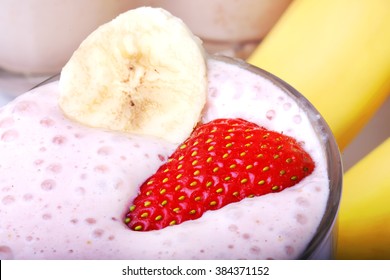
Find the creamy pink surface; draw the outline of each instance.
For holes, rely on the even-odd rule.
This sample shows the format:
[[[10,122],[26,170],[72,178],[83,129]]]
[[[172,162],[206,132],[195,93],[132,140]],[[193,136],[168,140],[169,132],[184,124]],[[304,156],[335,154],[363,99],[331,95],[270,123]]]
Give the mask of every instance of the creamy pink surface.
[[[124,134],[85,127],[64,117],[57,104],[58,82],[46,85],[21,96],[0,110],[0,259],[215,259],[276,259],[295,258],[302,253],[315,232],[325,209],[329,191],[328,180],[323,152],[318,139],[305,114],[293,100],[267,80],[234,66],[209,59],[209,97],[203,117],[204,122],[221,117],[241,117],[297,138],[312,156],[317,165],[313,174],[294,187],[279,193],[244,200],[239,203],[231,204],[217,211],[207,212],[202,218],[158,231],[146,232],[132,232],[121,221],[129,203],[136,194],[140,184],[158,168],[175,149],[175,145],[152,137]]]

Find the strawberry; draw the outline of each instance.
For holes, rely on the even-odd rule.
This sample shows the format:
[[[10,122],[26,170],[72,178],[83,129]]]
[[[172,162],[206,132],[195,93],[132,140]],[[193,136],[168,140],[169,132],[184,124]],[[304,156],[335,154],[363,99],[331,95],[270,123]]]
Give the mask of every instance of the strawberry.
[[[240,119],[219,119],[197,126],[191,135],[152,176],[141,185],[138,196],[134,200],[125,218],[125,223],[133,230],[145,231],[161,229],[168,226],[199,218],[208,210],[216,210],[228,204],[240,201],[243,199],[282,191],[283,189],[293,186],[313,171],[315,164],[309,155],[296,140],[288,136],[268,130],[253,123]]]

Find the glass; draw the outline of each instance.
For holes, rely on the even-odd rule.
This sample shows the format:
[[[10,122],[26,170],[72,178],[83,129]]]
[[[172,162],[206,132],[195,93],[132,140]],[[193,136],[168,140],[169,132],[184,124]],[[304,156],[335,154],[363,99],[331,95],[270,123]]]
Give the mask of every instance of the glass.
[[[330,190],[325,212],[323,216],[316,232],[307,247],[298,258],[303,259],[334,259],[335,245],[337,230],[337,215],[341,196],[343,172],[341,157],[338,147],[330,129],[326,122],[320,115],[314,106],[301,94],[291,86],[279,78],[264,70],[246,63],[241,60],[229,57],[217,55],[212,55],[211,58],[217,60],[229,63],[263,77],[270,81],[294,100],[306,113],[321,142],[322,148],[325,152]],[[39,84],[35,87],[41,86],[50,82],[60,79],[60,73]]]

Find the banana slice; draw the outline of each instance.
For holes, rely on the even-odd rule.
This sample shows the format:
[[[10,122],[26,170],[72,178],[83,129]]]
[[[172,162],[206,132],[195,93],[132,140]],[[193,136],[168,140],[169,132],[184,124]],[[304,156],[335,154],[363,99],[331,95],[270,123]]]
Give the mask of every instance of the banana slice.
[[[183,22],[166,11],[159,8],[141,7],[124,13],[100,27],[88,36],[74,53],[61,72],[59,106],[68,117],[86,125],[113,130],[158,136],[174,143],[182,143],[199,120],[206,101],[207,85],[205,52],[199,39],[193,35]]]

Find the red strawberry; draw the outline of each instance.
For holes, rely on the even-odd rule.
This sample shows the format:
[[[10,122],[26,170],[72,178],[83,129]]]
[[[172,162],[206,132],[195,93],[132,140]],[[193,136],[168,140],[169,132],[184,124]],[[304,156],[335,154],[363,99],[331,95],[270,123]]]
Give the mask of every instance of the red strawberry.
[[[139,195],[135,198],[125,220],[130,229],[144,231],[155,230],[201,217],[206,210],[216,210],[230,203],[237,202],[248,197],[258,196],[280,191],[297,183],[312,172],[315,165],[310,156],[295,139],[276,132],[270,131],[255,124],[241,119],[218,119],[206,124],[199,125],[192,134],[172,155],[165,164],[140,187]]]

